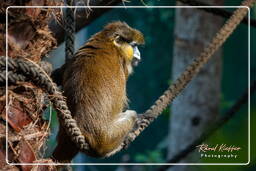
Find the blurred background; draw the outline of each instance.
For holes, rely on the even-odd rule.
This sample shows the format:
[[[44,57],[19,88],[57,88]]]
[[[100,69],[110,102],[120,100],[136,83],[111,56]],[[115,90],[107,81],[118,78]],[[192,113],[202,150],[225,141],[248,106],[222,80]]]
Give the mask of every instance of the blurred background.
[[[201,135],[218,117],[223,115],[236,101],[248,87],[248,67],[251,74],[251,80],[255,80],[256,64],[255,60],[256,52],[255,45],[256,28],[251,26],[251,47],[250,51],[251,59],[250,67],[248,63],[248,26],[241,23],[231,36],[199,75],[164,112],[131,144],[129,148],[107,159],[95,159],[82,154],[77,155],[73,162],[78,163],[164,163],[193,140]],[[226,19],[195,9],[153,8],[122,8],[118,9],[112,9],[96,20],[91,24],[77,33],[76,38],[76,49],[83,45],[90,36],[102,29],[104,25],[112,21],[120,20],[141,31],[145,35],[146,44],[139,48],[142,56],[142,61],[135,69],[134,73],[129,79],[127,89],[130,101],[129,105],[131,109],[141,113],[148,109],[154,102],[195,57],[199,55],[203,48],[208,44],[215,34],[224,23]],[[248,107],[246,103],[230,121],[220,128],[204,142],[210,146],[225,144],[228,146],[233,145],[242,149],[238,151],[217,153],[215,154],[236,154],[238,158],[209,158],[201,157],[197,149],[180,163],[248,163]],[[229,166],[174,166],[171,170],[243,170],[256,170],[256,161],[255,136],[252,136],[250,165],[244,166],[235,165]],[[83,170],[95,171],[100,170],[154,170],[158,166],[73,166],[74,170],[78,171]],[[51,121],[52,134],[48,141],[46,156],[50,155],[56,145],[56,136],[58,129],[58,122],[54,110]],[[175,5],[175,1],[153,0],[133,1],[119,5],[139,5],[160,6]],[[51,53],[49,59],[56,69],[64,63],[64,44]],[[208,4],[240,6],[241,0],[208,0]],[[255,93],[251,98],[251,128],[253,133],[255,129],[256,116]],[[251,11],[251,17],[256,19],[256,6]],[[235,8],[228,8],[229,12]]]

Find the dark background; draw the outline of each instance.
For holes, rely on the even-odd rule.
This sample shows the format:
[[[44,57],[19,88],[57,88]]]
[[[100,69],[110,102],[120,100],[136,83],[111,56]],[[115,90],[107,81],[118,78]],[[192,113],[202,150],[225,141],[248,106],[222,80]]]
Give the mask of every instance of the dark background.
[[[127,87],[128,89],[128,96],[130,100],[130,108],[140,113],[146,110],[163,92],[168,87],[171,82],[171,73],[173,49],[173,36],[175,8],[165,9],[158,8],[132,9],[128,8],[126,9],[114,9],[108,12],[77,34],[77,48],[81,45],[93,34],[101,30],[104,25],[112,21],[118,20],[127,22],[130,26],[138,29],[145,35],[146,43],[144,46],[139,48],[142,56],[142,61],[129,79]],[[251,65],[248,66],[248,28],[245,24],[241,24],[226,42],[223,47],[223,52],[221,105],[220,107],[222,115],[232,105],[248,86],[248,67],[251,75],[251,80],[255,80],[256,64],[255,60],[256,52],[255,45],[256,41],[255,37],[256,33],[256,29],[251,26]],[[128,150],[125,150],[107,159],[95,159],[82,155],[77,156],[74,162],[92,163],[96,162],[105,163],[117,163],[126,161],[127,157],[129,162],[163,163],[166,161],[168,128],[170,113],[169,109],[166,109],[159,118],[136,139],[130,146]],[[244,106],[231,121],[221,128],[206,141],[212,143],[223,142],[229,144],[234,144],[243,148],[239,155],[241,156],[238,161],[234,160],[234,163],[246,163],[248,160],[248,104]],[[226,166],[224,170],[252,170],[256,169],[253,165],[256,163],[255,148],[255,136],[252,136],[251,142],[251,164],[248,166]],[[52,128],[53,134],[49,140],[48,153],[52,150],[56,143],[55,137],[57,130],[57,119],[53,111]],[[251,102],[251,135],[254,132],[256,119],[255,100],[255,95],[252,95]],[[89,166],[75,166],[76,170],[81,170],[85,169],[92,170],[97,169],[112,170],[118,166]],[[151,0],[144,2],[148,5],[175,5],[174,1],[155,1]],[[197,168],[204,170],[219,170],[225,166],[203,166]],[[239,5],[242,0],[234,0],[232,1],[226,0],[224,5]],[[51,56],[64,56],[62,46],[55,51]],[[141,1],[131,1],[125,5],[143,5]],[[59,57],[52,60],[56,66],[62,65]],[[251,10],[251,17],[256,18],[256,8]],[[206,162],[225,162],[225,160],[220,161],[214,160]],[[152,167],[145,167],[144,170],[152,170]]]

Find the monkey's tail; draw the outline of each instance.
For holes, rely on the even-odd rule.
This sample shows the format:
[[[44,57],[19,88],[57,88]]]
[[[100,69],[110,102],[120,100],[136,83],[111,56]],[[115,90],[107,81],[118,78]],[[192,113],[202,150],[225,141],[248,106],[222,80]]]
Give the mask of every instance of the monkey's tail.
[[[51,77],[54,83],[55,82],[59,87],[62,83],[63,79],[63,75],[65,68],[63,65],[62,67],[57,69],[52,72]]]
[[[60,130],[58,134],[58,144],[54,151],[52,155],[52,159],[57,162],[64,163],[70,163],[71,161],[79,151],[79,150],[74,142],[71,141],[69,136],[65,133],[65,131],[60,128]]]

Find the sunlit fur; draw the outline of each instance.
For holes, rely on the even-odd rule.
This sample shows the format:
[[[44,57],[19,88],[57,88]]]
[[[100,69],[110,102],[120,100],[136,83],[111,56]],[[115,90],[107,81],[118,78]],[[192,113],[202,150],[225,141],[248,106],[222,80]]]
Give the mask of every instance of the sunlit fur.
[[[130,71],[131,63],[133,56],[133,50],[129,42],[135,42],[142,45],[144,41],[143,35],[139,31],[132,28],[123,22],[114,22],[105,26],[103,30],[92,36],[84,46],[80,48],[71,61],[64,65],[64,74],[62,86],[63,86],[64,94],[67,98],[67,102],[73,116],[90,146],[90,151],[85,153],[91,156],[98,157],[110,156],[122,142],[124,138],[134,125],[136,115],[130,112],[122,113],[127,103],[126,88],[126,82]],[[77,154],[78,150],[65,133],[61,126],[58,138],[58,145],[54,151],[53,156],[57,161],[62,162],[69,161]]]

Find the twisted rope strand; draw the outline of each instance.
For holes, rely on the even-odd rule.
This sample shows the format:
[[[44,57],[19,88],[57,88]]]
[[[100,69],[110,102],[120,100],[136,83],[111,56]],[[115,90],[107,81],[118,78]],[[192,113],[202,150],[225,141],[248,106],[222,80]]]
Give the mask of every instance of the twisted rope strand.
[[[78,147],[82,151],[87,151],[89,148],[89,146],[80,130],[77,125],[76,121],[72,117],[71,113],[68,109],[65,99],[62,95],[55,83],[53,83],[47,74],[35,63],[23,58],[14,59],[8,58],[8,81],[12,83],[17,83],[17,81],[24,81],[31,80],[35,84],[46,90],[50,97],[51,102],[52,102],[54,107],[57,111],[58,117],[63,124],[65,128],[67,133],[71,138],[71,139]],[[4,56],[0,56],[0,68],[4,68],[6,64],[6,60]],[[6,71],[2,71],[0,75],[0,82],[6,82],[6,76],[5,78]]]
[[[119,149],[126,147],[160,114],[168,105],[185,87],[188,83],[199,71],[205,63],[209,60],[211,56],[224,42],[230,35],[241,21],[247,13],[247,9],[239,8],[234,13],[231,17],[216,35],[208,47],[203,51],[199,57],[195,59],[193,63],[189,66],[187,68],[175,82],[164,93],[144,114],[140,115],[133,130],[129,133],[127,137]],[[23,58],[16,59],[8,59],[8,70],[9,68],[8,77],[8,81],[15,83],[18,81],[32,80],[33,83],[45,89],[52,98],[50,99],[52,102],[54,107],[58,112],[58,116],[60,120],[63,124],[66,130],[67,134],[71,137],[72,141],[76,144],[81,151],[85,151],[89,150],[89,146],[77,125],[75,120],[72,117],[71,113],[68,109],[65,99],[62,94],[58,89],[56,85],[52,82],[50,77],[36,64],[33,62]],[[245,0],[242,5],[251,7],[255,0]],[[5,57],[1,56],[0,59],[0,67],[2,71],[5,66]],[[0,74],[0,82],[4,82],[6,78],[4,72]],[[18,74],[21,72],[23,74]],[[72,44],[72,40],[70,43]]]
[[[65,42],[65,59],[66,63],[69,59],[71,59],[74,53],[75,49],[74,45],[75,43],[75,17],[74,10],[71,8],[67,8],[66,11],[66,20],[65,29],[66,33]],[[73,0],[67,0],[67,5],[72,6],[73,4]]]

